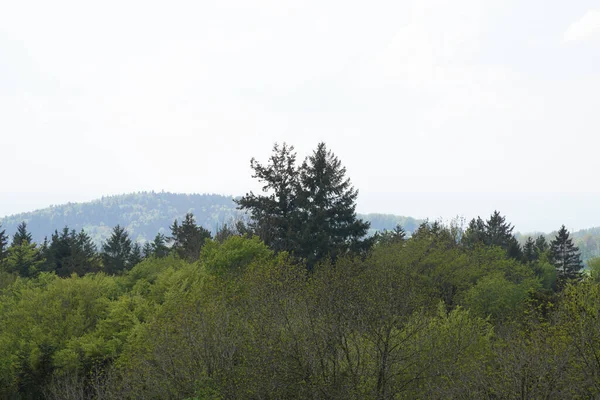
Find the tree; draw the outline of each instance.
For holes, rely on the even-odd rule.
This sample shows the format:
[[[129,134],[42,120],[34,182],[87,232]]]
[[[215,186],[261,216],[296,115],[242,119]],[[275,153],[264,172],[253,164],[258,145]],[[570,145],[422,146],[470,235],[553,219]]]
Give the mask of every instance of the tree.
[[[142,249],[143,258],[148,258],[153,256],[153,251],[152,246],[150,242],[145,242],[145,243]]]
[[[541,255],[549,250],[549,246],[544,236],[539,234],[538,238],[536,238],[535,242],[535,246],[538,257],[538,259]]]
[[[523,247],[523,260],[526,262],[530,263],[535,261],[539,258],[538,255],[537,250],[536,252],[535,242],[532,237],[528,237]]]
[[[8,237],[5,230],[0,230],[0,266],[1,268],[3,262],[6,258],[8,255]],[[0,227],[1,229],[1,225],[0,223]]]
[[[151,244],[152,253],[155,257],[160,258],[165,257],[168,255],[170,248],[166,245],[167,239],[163,234],[159,233],[155,236],[154,240]]]
[[[27,230],[27,225],[24,221],[19,224],[17,228],[17,232],[14,234],[13,239],[11,246],[19,246],[24,242],[33,243],[33,239],[31,234]]]
[[[23,277],[33,277],[37,275],[44,260],[40,252],[35,243],[30,243],[27,241],[21,241],[19,245],[11,246],[9,249],[5,267],[8,272],[16,273]]]
[[[131,267],[130,260],[132,248],[132,242],[126,230],[118,224],[113,230],[111,235],[107,241],[102,246],[102,259],[104,267],[104,271],[109,274],[116,274],[128,269]]]
[[[403,243],[406,239],[406,233],[402,226],[399,223],[393,230],[389,231],[387,229],[382,232],[379,232],[376,234],[375,241],[378,245],[386,245],[390,244]]]
[[[196,225],[194,217],[192,213],[187,213],[180,226],[176,219],[170,228],[172,233],[169,239],[173,244],[171,249],[180,257],[190,262],[198,260],[202,247],[206,239],[211,239],[211,233],[205,228]]]
[[[550,244],[550,249],[551,261],[555,268],[556,268],[559,280],[563,281],[568,280],[575,280],[581,278],[581,273],[583,269],[583,265],[581,261],[579,250],[573,243],[564,225],[562,225],[555,238]]]
[[[523,259],[522,250],[518,242],[512,233],[514,227],[507,223],[505,217],[501,215],[498,211],[494,211],[488,220],[484,222],[480,217],[471,221],[468,226],[462,239],[462,243],[468,248],[473,248],[478,245],[497,246],[503,248],[506,252],[508,257],[518,260]]]
[[[46,271],[54,271],[58,275],[62,277],[67,277],[74,273],[81,275],[90,272],[95,272],[100,270],[100,261],[98,256],[96,247],[89,236],[82,230],[79,234],[65,226],[60,233],[56,230],[51,237],[50,243],[42,247],[44,255],[46,259],[43,269]]]
[[[140,245],[137,242],[133,244],[129,258],[129,264],[131,268],[141,262],[143,258],[142,253],[142,249]]]
[[[340,161],[331,151],[327,150],[325,143],[319,143],[313,154],[305,159],[300,170],[299,181],[299,188],[297,201],[300,209],[302,223],[299,227],[300,231],[300,244],[297,254],[306,259],[309,269],[317,262],[324,259],[329,258],[333,261],[339,256],[345,254],[350,251],[361,252],[366,250],[372,246],[373,239],[363,239],[367,234],[370,224],[357,218],[355,209],[358,192],[351,184],[350,179],[346,177],[346,169],[342,165]]]
[[[254,172],[252,177],[258,179],[263,185],[262,190],[266,195],[255,195],[252,191],[240,199],[235,201],[238,205],[238,209],[250,212],[251,220],[249,227],[253,233],[260,237],[263,242],[276,251],[291,251],[296,247],[295,233],[298,228],[297,204],[298,180],[298,170],[296,166],[296,154],[293,146],[288,146],[285,142],[281,147],[276,143],[267,165],[262,165],[252,157],[251,166]]]

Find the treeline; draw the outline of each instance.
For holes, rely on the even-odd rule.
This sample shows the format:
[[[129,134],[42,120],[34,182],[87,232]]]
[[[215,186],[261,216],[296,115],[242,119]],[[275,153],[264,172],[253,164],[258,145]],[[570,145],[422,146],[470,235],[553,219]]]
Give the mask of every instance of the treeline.
[[[578,251],[564,226],[550,242],[538,237],[521,246],[512,233],[513,228],[498,211],[486,219],[476,218],[463,230],[458,224],[424,223],[409,237],[401,226],[366,238],[369,225],[354,214],[355,191],[338,159],[321,145],[298,166],[291,146],[276,147],[267,165],[253,162],[254,175],[266,185],[263,194],[249,193],[237,202],[253,216],[251,223],[222,228],[214,238],[190,216],[172,224],[169,238],[159,233],[153,242],[138,248],[119,226],[93,258],[98,272],[88,271],[61,278],[56,269],[51,272],[33,269],[26,275],[3,264],[0,287],[0,397],[22,399],[398,399],[432,398],[449,399],[595,398],[600,396],[600,329],[600,262],[591,264],[591,273],[584,275]],[[9,244],[5,237],[5,261],[14,259],[19,247],[50,248],[54,237],[86,243],[73,231],[55,232],[47,245],[33,246],[24,226]]]

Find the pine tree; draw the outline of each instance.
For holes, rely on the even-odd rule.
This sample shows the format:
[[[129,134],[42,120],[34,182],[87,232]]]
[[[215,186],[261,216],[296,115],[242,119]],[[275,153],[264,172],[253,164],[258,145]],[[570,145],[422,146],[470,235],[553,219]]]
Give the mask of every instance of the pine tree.
[[[580,255],[579,250],[573,243],[564,225],[563,225],[558,232],[554,240],[551,241],[550,246],[551,263],[555,266],[559,280],[563,282],[563,283],[568,280],[576,280],[580,278],[583,268]]]
[[[0,267],[2,266],[5,259],[7,258],[8,254],[8,241],[9,239],[7,235],[5,230],[0,230]],[[0,227],[1,229],[1,225],[0,223]]]
[[[44,253],[46,260],[43,267],[44,271],[54,271],[58,276],[67,277],[75,273],[81,276],[90,272],[96,272],[100,270],[100,261],[96,247],[89,236],[82,230],[79,234],[74,230],[70,230],[65,226],[61,232],[55,231],[51,238],[50,243],[46,245]]]
[[[142,249],[143,258],[149,258],[153,256],[153,251],[151,242],[146,241]]]
[[[475,219],[471,220],[461,240],[463,245],[468,248],[473,248],[478,245],[495,246],[501,247],[505,250],[508,257],[518,260],[523,258],[522,250],[520,245],[512,233],[514,227],[507,223],[505,217],[501,215],[498,211],[494,211],[488,220],[484,222],[479,216]]]
[[[168,242],[166,238],[162,233],[158,233],[151,244],[152,252],[153,255],[158,258],[162,258],[167,256],[170,250],[166,243]]]
[[[132,242],[126,230],[119,225],[117,225],[109,238],[102,246],[102,259],[105,272],[109,274],[116,274],[121,272],[130,268],[130,259],[132,248]]]
[[[535,243],[535,247],[538,259],[543,253],[544,253],[548,251],[549,249],[549,245],[543,235],[539,235],[537,239],[536,237]]]
[[[249,211],[251,216],[249,227],[252,233],[260,237],[263,242],[276,251],[291,251],[295,249],[295,233],[299,227],[297,215],[298,170],[296,166],[296,154],[293,146],[288,146],[285,142],[281,147],[276,143],[273,148],[273,152],[267,165],[262,165],[253,158],[251,162],[251,167],[254,172],[252,177],[257,179],[264,185],[262,189],[265,195],[255,195],[252,191],[237,201],[238,209]]]
[[[498,211],[494,211],[489,220],[486,221],[485,226],[485,243],[488,245],[497,246],[507,249],[514,243],[511,243],[514,238],[512,234],[514,227],[507,223],[505,217],[501,216]]]
[[[538,260],[539,256],[538,257],[538,253],[536,250],[535,242],[532,237],[528,237],[523,247],[523,260],[528,263],[534,262]]]
[[[471,249],[479,245],[485,244],[486,240],[486,226],[484,221],[479,217],[472,219],[469,224],[461,240],[463,245],[468,248]]]
[[[390,231],[386,230],[377,233],[375,238],[375,242],[379,245],[384,245],[402,243],[406,240],[406,233],[402,226],[399,223],[394,229]]]
[[[27,226],[26,222],[23,221],[23,222],[19,224],[17,228],[17,232],[14,234],[13,239],[11,246],[20,246],[23,242],[32,243],[33,243],[33,239],[31,234],[27,231]]]
[[[129,265],[131,268],[140,263],[143,259],[141,246],[137,242],[133,244],[129,258]]]
[[[206,239],[211,239],[212,237],[210,232],[204,228],[196,225],[194,217],[192,213],[187,213],[180,226],[176,219],[171,227],[172,236],[168,239],[173,243],[171,249],[180,257],[191,262],[198,260],[202,246],[203,246]]]
[[[352,186],[349,178],[345,177],[346,171],[340,161],[332,152],[328,151],[324,143],[319,143],[316,150],[304,161],[300,170],[300,184],[297,199],[301,214],[299,249],[296,254],[306,259],[309,269],[318,261],[329,258],[334,261],[337,257],[350,251],[359,252],[367,250],[373,244],[373,239],[364,239],[371,224],[356,218],[356,200],[358,193]]]
[[[5,267],[8,272],[12,272],[24,277],[33,277],[37,275],[44,260],[36,244],[24,240],[18,245],[10,246]]]

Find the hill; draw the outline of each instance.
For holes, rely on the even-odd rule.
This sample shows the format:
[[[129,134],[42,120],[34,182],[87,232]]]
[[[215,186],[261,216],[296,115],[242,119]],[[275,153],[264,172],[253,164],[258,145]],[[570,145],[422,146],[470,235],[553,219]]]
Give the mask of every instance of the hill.
[[[107,197],[89,202],[58,205],[34,211],[8,216],[0,220],[3,228],[11,235],[15,232],[18,224],[25,221],[36,242],[40,243],[55,230],[59,230],[66,226],[77,231],[84,229],[97,244],[107,238],[112,228],[118,224],[125,227],[136,240],[142,242],[153,239],[156,233],[170,234],[169,227],[175,219],[181,220],[187,212],[192,212],[198,224],[214,233],[222,225],[244,216],[237,210],[232,196],[209,194],[189,194],[162,192],[141,192]],[[367,214],[358,216],[371,222],[371,234],[384,229],[392,230],[399,223],[410,233],[422,222],[413,218],[386,214]]]

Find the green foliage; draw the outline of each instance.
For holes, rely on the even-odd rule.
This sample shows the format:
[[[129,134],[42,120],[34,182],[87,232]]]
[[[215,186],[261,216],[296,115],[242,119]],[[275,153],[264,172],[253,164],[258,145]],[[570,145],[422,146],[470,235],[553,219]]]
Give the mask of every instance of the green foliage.
[[[550,245],[550,260],[557,270],[558,279],[564,284],[565,281],[580,279],[583,266],[579,252],[579,250],[573,243],[564,225],[563,225]]]
[[[233,236],[220,243],[215,240],[210,240],[206,242],[200,254],[200,260],[205,269],[213,274],[219,275],[242,272],[254,262],[259,263],[263,262],[273,257],[273,253],[257,236],[249,238],[237,236]]]
[[[111,237],[102,246],[102,258],[104,271],[109,274],[117,274],[132,267],[132,242],[127,231],[121,226],[117,225],[113,230]]]
[[[254,172],[254,177],[264,184],[263,190],[267,195],[256,195],[251,192],[237,201],[240,209],[248,211],[252,218],[250,225],[252,233],[256,234],[269,246],[276,251],[285,251],[306,260],[310,270],[317,262],[327,259],[333,260],[350,252],[364,252],[371,247],[373,239],[364,239],[368,231],[369,223],[356,218],[355,203],[358,192],[352,187],[349,179],[345,175],[346,171],[336,156],[326,148],[325,143],[319,143],[316,150],[305,160],[299,168],[295,165],[296,157],[293,146],[284,145],[280,147],[276,144],[268,164],[264,166],[252,159],[251,166]]]
[[[199,258],[200,252],[206,240],[211,238],[210,232],[202,227],[196,225],[193,214],[187,213],[180,226],[176,219],[171,226],[171,236],[169,239],[172,243],[171,250],[177,254],[178,256],[191,262],[195,261]],[[164,244],[159,243],[155,243],[156,248],[160,254],[164,249]],[[155,239],[162,239],[157,237]]]

